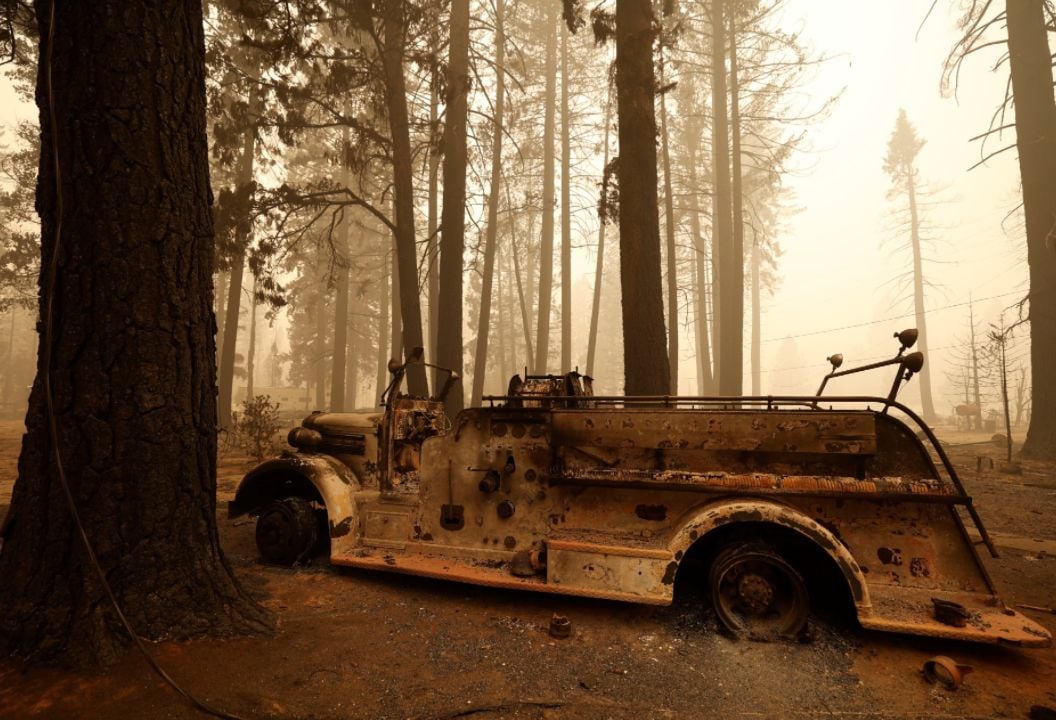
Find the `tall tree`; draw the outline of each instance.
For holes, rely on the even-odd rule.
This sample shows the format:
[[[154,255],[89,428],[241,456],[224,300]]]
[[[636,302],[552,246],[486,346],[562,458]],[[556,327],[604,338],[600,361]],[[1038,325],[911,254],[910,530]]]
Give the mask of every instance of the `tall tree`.
[[[404,62],[407,18],[407,0],[385,0],[382,5],[382,31],[380,36],[374,35],[381,57],[385,81],[385,97],[391,137],[393,174],[394,238],[397,250],[398,279],[401,290],[400,305],[404,351],[409,352],[418,347],[423,347],[423,336],[421,306],[418,290],[418,257],[415,234],[413,179],[413,156],[410,142]],[[407,388],[412,395],[425,396],[428,390],[424,366],[415,363],[407,371]]]
[[[255,368],[257,341],[257,294],[258,280],[254,274],[247,312],[249,325],[249,337],[247,349],[245,366],[246,374],[246,400],[253,399],[255,390]]]
[[[498,226],[498,214],[502,168],[502,152],[503,118],[505,97],[505,51],[504,20],[505,0],[496,0],[495,25],[495,96],[493,114],[491,171],[487,215],[483,273],[471,401],[471,406],[480,406],[486,372],[491,313],[492,283],[495,272],[496,241]],[[500,355],[500,369],[502,364]]]
[[[223,345],[220,349],[219,362],[219,383],[218,394],[219,424],[221,428],[230,428],[234,385],[238,332],[246,257],[252,238],[252,220],[246,211],[235,227],[235,246],[228,281],[228,294],[225,306]],[[247,125],[242,131],[242,146],[236,178],[236,189],[232,196],[244,201],[252,191],[257,127],[254,117],[258,111],[259,101],[257,85],[252,82],[249,93]]]
[[[926,141],[919,138],[904,109],[900,109],[888,146],[888,150],[884,163],[884,169],[891,178],[893,184],[888,197],[904,196],[908,211],[909,243],[912,255],[912,282],[916,326],[919,332],[918,347],[928,356],[923,264],[920,209],[918,204],[919,178],[917,158]],[[932,422],[936,420],[930,376],[930,364],[926,363],[920,374],[920,390],[923,416],[926,421]]]
[[[1050,370],[1052,358],[1056,355],[1056,198],[1052,190],[1056,185],[1056,104],[1054,100],[1052,64],[1044,0],[1006,0],[1009,56],[1020,172],[1022,184],[1030,283],[1029,310],[1031,337],[1031,418],[1022,451],[1027,457],[1056,458],[1056,378]]]
[[[991,2],[968,3],[958,25],[963,31],[946,61],[943,78],[943,90],[955,90],[963,61],[970,56],[990,46],[1007,47],[1010,78],[1004,98],[993,116],[990,130],[978,137],[985,142],[1002,129],[994,126],[1014,106],[1016,142],[1022,189],[1030,289],[1028,297],[1031,338],[1031,419],[1022,450],[1025,457],[1056,458],[1056,378],[1047,368],[1056,350],[1056,200],[1051,191],[1056,184],[1056,101],[1053,90],[1052,58],[1047,35],[1055,9],[1050,0],[1007,0],[1002,4]],[[995,29],[1007,31],[1006,43],[994,38],[991,32]]]
[[[569,110],[569,30],[566,24],[561,24],[561,175],[562,179],[561,192],[561,358],[559,372],[567,372],[572,369],[572,323],[571,312],[572,308],[571,253],[571,147],[570,130],[571,118]]]
[[[619,195],[621,295],[624,338],[625,392],[629,395],[667,394],[671,388],[663,305],[658,208],[654,65],[652,48],[655,34],[650,0],[616,0],[616,78],[619,133],[619,154],[618,167]]]
[[[334,260],[334,271],[336,275],[335,290],[335,308],[334,313],[330,409],[335,412],[341,412],[352,408],[345,405],[350,389],[345,388],[348,377],[349,296],[351,218],[346,216],[343,220],[338,239],[337,251]]]
[[[712,160],[714,172],[712,242],[713,297],[719,302],[713,302],[712,315],[714,345],[719,394],[724,395],[740,395],[739,370],[735,376],[730,364],[740,353],[739,346],[736,352],[730,347],[733,336],[729,327],[733,319],[729,309],[736,302],[733,263],[733,232],[729,143],[728,103],[726,63],[726,0],[711,0],[710,14],[712,49]]]
[[[740,107],[740,83],[738,63],[738,46],[737,13],[733,7],[728,14],[728,33],[731,159],[731,187],[732,224],[728,254],[722,266],[722,284],[719,289],[724,292],[722,305],[724,316],[721,350],[723,354],[722,395],[739,395],[743,393],[743,337],[744,315],[744,202],[741,146],[742,140],[742,127]]]
[[[659,102],[661,123],[660,128],[664,193],[664,205],[665,247],[667,278],[668,348],[670,371],[670,394],[678,395],[679,353],[678,294],[678,269],[676,247],[676,222],[674,210],[671,155],[666,95],[666,88],[660,93]],[[660,79],[662,87],[666,85],[664,74],[665,70],[663,40],[660,44]]]
[[[599,221],[596,265],[594,283],[591,316],[588,340],[588,351],[586,365],[586,375],[593,377],[596,355],[602,292],[606,228],[607,224],[606,218],[602,217]],[[609,163],[611,116],[613,96],[611,83],[607,83],[608,90],[606,96],[603,149],[603,168],[607,168]]]
[[[549,2],[545,18],[546,50],[543,149],[543,182],[541,239],[539,249],[538,314],[536,333],[534,372],[545,373],[548,369],[550,318],[552,304],[553,256],[554,229],[553,224],[554,196],[554,150],[557,60],[557,2]],[[529,299],[533,295],[529,289]]]
[[[463,370],[463,256],[465,244],[465,212],[467,155],[466,150],[469,83],[469,0],[451,0],[449,56],[445,118],[443,138],[443,197],[441,221],[438,339],[439,364],[461,375]],[[460,384],[452,388],[445,400],[446,413],[452,418],[464,407],[464,391]],[[407,280],[416,286],[416,276]]]
[[[82,547],[61,487],[67,485],[101,568],[136,632],[153,639],[259,629],[264,615],[242,592],[221,552],[216,525],[216,386],[212,304],[213,239],[205,122],[204,47],[201,2],[187,0],[162,7],[102,0],[92,3],[36,4],[41,41],[37,98],[42,136],[37,205],[42,219],[41,313],[43,334],[11,508],[3,526],[0,556],[0,653],[90,663],[111,660],[126,640],[114,633],[110,605]]]
[[[439,364],[437,353],[439,325],[439,245],[438,238],[439,216],[439,179],[440,167],[439,136],[439,103],[440,63],[434,58],[430,68],[429,125],[429,143],[426,155],[428,184],[427,194],[427,284],[429,323],[429,356],[434,364]],[[431,7],[432,18],[431,45],[435,53],[439,48],[439,3]],[[440,381],[438,369],[433,371],[432,381],[435,388]]]
[[[386,387],[388,379],[387,363],[390,358],[388,342],[390,337],[390,306],[395,297],[395,292],[390,292],[390,280],[396,281],[391,272],[388,251],[381,251],[380,256],[378,275],[377,301],[379,309],[376,338],[377,342],[375,385],[373,404],[379,403],[382,394]],[[387,244],[382,240],[382,247],[387,249]]]

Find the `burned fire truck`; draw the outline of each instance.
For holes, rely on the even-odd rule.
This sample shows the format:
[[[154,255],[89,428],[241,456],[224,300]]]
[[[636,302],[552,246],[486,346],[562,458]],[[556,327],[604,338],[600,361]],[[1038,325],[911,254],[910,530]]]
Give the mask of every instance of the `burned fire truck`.
[[[924,366],[921,352],[906,352],[916,341],[915,329],[896,334],[901,346],[894,358],[843,371],[838,354],[816,395],[745,397],[594,397],[589,376],[514,376],[504,397],[485,397],[486,407],[466,409],[448,422],[441,397],[426,399],[400,394],[406,365],[390,364],[393,375],[380,410],[312,414],[288,434],[291,450],[246,474],[229,509],[231,516],[257,515],[256,541],[263,560],[287,565],[306,558],[328,541],[330,563],[491,586],[663,605],[671,603],[676,583],[705,583],[718,620],[733,632],[765,637],[795,637],[805,626],[812,599],[845,600],[864,628],[1026,647],[1049,646],[1051,633],[1003,604],[967,530],[969,522],[991,554],[997,554],[954,468],[932,430],[897,398],[898,389]],[[883,367],[896,368],[888,396],[822,396],[830,379]]]

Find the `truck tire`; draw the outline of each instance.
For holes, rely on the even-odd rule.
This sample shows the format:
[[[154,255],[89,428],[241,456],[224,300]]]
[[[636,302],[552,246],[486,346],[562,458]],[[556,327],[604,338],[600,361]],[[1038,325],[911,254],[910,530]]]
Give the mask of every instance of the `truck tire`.
[[[720,550],[711,564],[709,572],[709,588],[714,609],[720,622],[734,634],[761,640],[791,639],[797,637],[806,625],[810,607],[809,595],[803,577],[790,563],[768,544],[757,541],[732,541]]]
[[[258,516],[255,536],[258,549],[265,562],[279,565],[290,566],[311,556],[316,548],[319,540],[318,524],[315,511],[310,502],[301,497],[289,497],[272,501],[265,505]]]

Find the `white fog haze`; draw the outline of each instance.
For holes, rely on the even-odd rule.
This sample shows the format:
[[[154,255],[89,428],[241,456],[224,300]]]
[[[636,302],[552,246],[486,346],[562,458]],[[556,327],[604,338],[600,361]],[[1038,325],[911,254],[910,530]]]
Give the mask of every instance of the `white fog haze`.
[[[1003,316],[1007,325],[1018,319],[1015,305],[1026,295],[1027,271],[1015,151],[1002,152],[969,171],[985,155],[1015,142],[1012,129],[988,139],[985,146],[969,140],[985,131],[1006,84],[1007,66],[992,70],[997,55],[983,51],[966,61],[956,91],[940,92],[943,65],[958,36],[956,7],[939,2],[925,22],[927,3],[911,0],[870,3],[835,0],[787,0],[780,23],[818,60],[793,93],[793,106],[813,116],[797,126],[804,135],[785,173],[776,241],[780,247],[774,292],[762,291],[761,393],[767,394],[811,393],[828,367],[826,356],[842,351],[846,367],[888,356],[896,347],[891,333],[914,324],[911,287],[895,281],[911,269],[911,256],[895,217],[905,203],[887,196],[892,184],[882,165],[899,110],[903,108],[925,144],[918,158],[918,173],[928,195],[923,204],[929,355],[937,413],[947,416],[964,391],[949,379],[968,335],[968,299],[973,297],[976,328],[982,335]],[[580,96],[573,97],[578,137],[594,137],[594,154],[573,157],[572,222],[573,246],[573,365],[584,369],[597,238],[597,190],[601,169],[601,126],[603,110]],[[598,385],[609,392],[622,391],[622,364],[618,336],[610,332],[599,337]],[[680,393],[695,393],[697,384],[691,313],[685,308],[681,320]],[[0,120],[9,132],[18,121],[36,121],[36,108],[19,100],[6,79],[0,94]],[[882,371],[836,381],[829,391],[853,393],[886,392],[890,374]],[[271,325],[262,324],[257,352],[266,355],[273,341],[283,354],[290,348],[285,309],[280,309]],[[602,326],[619,323],[617,258],[613,253],[605,268],[614,281],[602,293]],[[1026,369],[1029,326],[1020,327],[1014,337],[1015,357]],[[281,159],[258,179],[271,187],[283,181],[285,161]],[[750,321],[745,317],[745,392],[750,391]],[[700,177],[701,203],[709,203],[708,176]],[[488,392],[501,392],[506,380],[489,377]],[[915,379],[903,395],[916,406],[918,394]],[[611,254],[619,240],[612,229],[607,240]],[[466,335],[472,337],[475,318],[465,317]],[[836,100],[824,111],[812,115],[834,96]],[[479,242],[471,225],[470,247]],[[561,302],[555,287],[555,309]]]

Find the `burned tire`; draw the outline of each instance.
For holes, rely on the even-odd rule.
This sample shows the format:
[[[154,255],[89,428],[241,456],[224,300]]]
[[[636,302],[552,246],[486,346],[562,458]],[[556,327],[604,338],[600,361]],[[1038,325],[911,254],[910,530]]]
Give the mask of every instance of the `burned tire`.
[[[272,501],[264,506],[258,517],[255,536],[258,549],[265,562],[288,566],[308,558],[312,555],[319,545],[319,532],[316,512],[309,501],[299,497],[290,497]]]
[[[714,558],[709,571],[709,589],[716,614],[721,624],[734,634],[760,640],[788,639],[797,637],[806,624],[810,607],[809,595],[803,577],[788,561],[769,545],[756,541],[735,541],[723,547]]]

